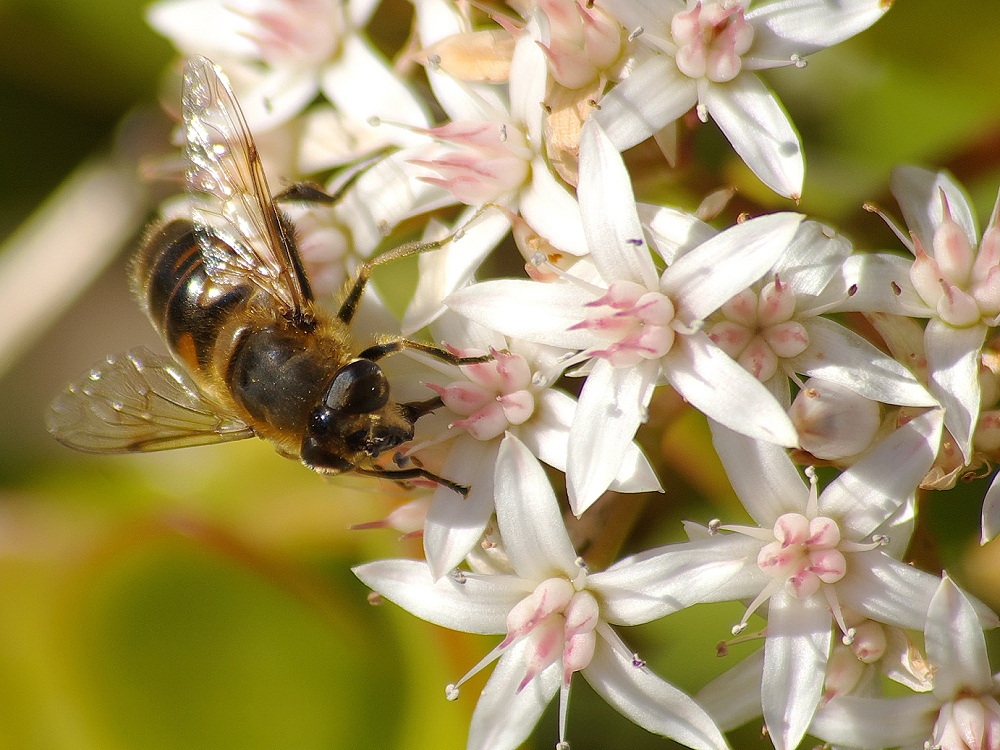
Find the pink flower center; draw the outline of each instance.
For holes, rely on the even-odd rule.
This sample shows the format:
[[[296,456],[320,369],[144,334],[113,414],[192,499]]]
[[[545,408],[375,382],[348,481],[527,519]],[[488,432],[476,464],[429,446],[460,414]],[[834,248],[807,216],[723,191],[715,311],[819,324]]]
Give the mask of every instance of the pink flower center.
[[[592,658],[596,642],[595,628],[599,621],[599,606],[593,595],[586,591],[577,591],[569,580],[562,578],[551,578],[540,583],[531,594],[512,608],[507,617],[507,636],[498,648],[503,649],[519,639],[527,638],[529,645],[526,657],[526,673],[517,691],[524,689],[536,675],[557,661],[562,660],[564,682],[568,684],[572,673],[588,666]]]
[[[818,516],[810,520],[800,513],[788,513],[779,517],[774,526],[775,541],[764,546],[758,556],[758,564],[761,570],[772,577],[785,580],[786,590],[797,598],[806,598],[818,591],[822,583],[836,583],[846,574],[846,559],[838,547],[841,541],[839,526],[830,518]]]
[[[809,345],[808,333],[802,324],[792,319],[795,311],[795,295],[791,287],[777,279],[763,288],[759,295],[748,289],[730,300],[718,311],[725,319],[709,327],[708,335],[716,344],[762,382],[769,380],[777,371],[779,359],[794,357],[802,353]]]
[[[256,24],[251,37],[258,46],[262,58],[271,65],[317,64],[331,59],[339,45],[344,25],[341,3],[334,0],[276,0],[263,9],[245,14]]]
[[[971,238],[952,216],[946,196],[942,190],[941,195],[943,217],[933,234],[930,254],[914,236],[914,251],[916,258],[910,270],[910,277],[915,289],[926,304],[935,309],[940,320],[956,327],[965,327],[978,324],[984,317],[991,326],[1000,314],[1000,228],[995,224],[988,228],[977,251]]]
[[[448,409],[464,418],[451,423],[451,427],[464,429],[473,437],[479,440],[490,440],[503,434],[510,426],[523,424],[534,414],[535,402],[532,387],[532,373],[526,360],[520,355],[496,352],[492,361],[461,367],[468,380],[454,382],[445,387],[427,384],[437,392]],[[483,353],[470,351],[458,352],[464,356],[473,356]]]
[[[1000,742],[1000,712],[996,701],[992,696],[960,695],[953,700],[941,706],[929,746],[960,750],[963,749],[996,748]]]
[[[642,285],[628,281],[614,281],[603,296],[587,304],[588,309],[587,318],[570,329],[588,329],[600,340],[607,342],[607,346],[589,352],[590,356],[607,359],[615,368],[632,366],[645,359],[659,359],[669,352],[674,341],[675,332],[671,325],[674,321],[675,309],[670,299],[659,292],[650,291]]]
[[[481,205],[496,201],[514,193],[529,182],[531,150],[522,131],[513,124],[482,121],[452,122],[433,129],[428,133],[442,143],[443,149],[435,158],[411,160],[413,164],[432,170],[438,175],[419,177],[422,181],[439,186],[450,192],[460,201],[469,205]]]
[[[724,82],[732,80],[740,72],[742,65],[741,56],[749,50],[754,36],[754,29],[744,18],[744,4],[733,0],[720,0],[705,2],[699,1],[689,5],[689,9],[675,15],[671,22],[671,32],[678,49],[675,55],[676,64],[682,73],[692,78],[705,78],[714,82]]]
[[[622,52],[622,26],[597,5],[577,0],[539,0],[537,6],[548,22],[548,42],[540,45],[548,59],[550,71],[554,80],[568,89],[578,89],[599,81],[604,71],[617,62]]]

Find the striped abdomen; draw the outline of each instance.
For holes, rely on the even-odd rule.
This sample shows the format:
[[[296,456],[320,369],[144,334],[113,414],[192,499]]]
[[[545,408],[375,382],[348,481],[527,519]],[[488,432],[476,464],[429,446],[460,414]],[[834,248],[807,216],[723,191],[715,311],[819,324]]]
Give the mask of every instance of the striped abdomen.
[[[133,275],[137,294],[155,327],[178,360],[184,363],[193,374],[217,383],[224,373],[217,371],[215,363],[228,361],[230,350],[235,344],[233,327],[242,328],[240,319],[255,291],[250,285],[220,286],[209,277],[204,264],[201,242],[191,221],[177,219],[156,229],[147,236],[136,258]],[[222,241],[209,236],[210,241]],[[220,345],[228,351],[218,351]]]

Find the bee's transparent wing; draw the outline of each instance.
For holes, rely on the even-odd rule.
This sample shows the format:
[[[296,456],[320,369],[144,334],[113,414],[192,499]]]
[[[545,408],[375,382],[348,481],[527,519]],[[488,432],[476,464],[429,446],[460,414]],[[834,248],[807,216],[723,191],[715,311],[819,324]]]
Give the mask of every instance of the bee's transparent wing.
[[[144,452],[231,441],[253,437],[253,430],[239,419],[223,414],[208,400],[178,364],[169,358],[139,347],[123,355],[110,357],[70,385],[52,402],[47,417],[47,428],[58,441],[77,450],[94,453]]]
[[[182,105],[188,167],[187,182],[192,204],[192,219],[201,236],[201,247],[207,272],[215,282],[225,285],[237,285],[249,281],[274,298],[279,309],[296,315],[311,310],[311,292],[295,248],[291,228],[280,217],[274,205],[253,137],[225,76],[212,62],[203,57],[192,57],[184,69]],[[221,238],[223,243],[211,241],[211,234]]]

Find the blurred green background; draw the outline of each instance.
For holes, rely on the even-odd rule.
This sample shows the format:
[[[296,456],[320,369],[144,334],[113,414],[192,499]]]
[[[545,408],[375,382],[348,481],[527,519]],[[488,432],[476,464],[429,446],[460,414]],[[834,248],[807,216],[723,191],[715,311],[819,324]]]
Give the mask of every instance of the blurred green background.
[[[52,394],[106,354],[157,341],[127,293],[126,250],[91,263],[96,279],[77,296],[48,282],[51,268],[76,257],[72,234],[47,247],[46,260],[14,255],[36,231],[23,226],[81,163],[163,148],[167,128],[155,113],[159,80],[174,53],[145,26],[139,0],[0,0],[0,240],[8,240],[0,267],[0,341],[0,488],[0,750],[66,750],[330,748],[461,748],[481,680],[470,685],[456,704],[444,701],[444,686],[468,670],[497,640],[445,632],[389,606],[372,607],[348,568],[366,559],[419,554],[419,542],[399,542],[392,531],[351,532],[350,525],[382,517],[402,499],[392,488],[357,479],[324,481],[257,441],[138,457],[81,457],[59,446],[45,434],[42,413]],[[886,186],[891,166],[907,161],[950,168],[969,190],[983,221],[989,216],[1000,180],[1000,91],[995,78],[1000,6],[995,0],[899,0],[883,21],[857,39],[811,58],[806,70],[780,70],[768,76],[802,133],[808,164],[802,211],[834,223],[864,248],[898,247],[889,232],[859,205],[869,199],[895,212]],[[739,518],[699,417],[684,414],[663,434],[646,434],[647,449],[663,469],[668,493],[643,505],[643,535],[630,540],[629,549],[680,538],[679,519]],[[695,690],[746,652],[716,660],[713,648],[740,614],[739,607],[704,607],[624,634],[656,671],[686,690]],[[986,486],[981,480],[931,500],[924,517],[929,532],[918,535],[918,558],[930,566],[945,560],[971,589],[998,607],[997,544],[977,549],[979,503]],[[729,182],[741,188],[735,207],[789,208],[754,181],[710,126],[694,138],[695,159],[711,168],[708,178],[681,174],[670,187],[679,202],[696,205],[702,193]],[[630,725],[576,680],[569,714],[573,750],[670,745]],[[555,741],[556,717],[550,709],[530,747],[551,748]],[[121,237],[137,234],[150,204],[139,201],[122,223]],[[733,737],[735,747],[769,747],[753,725]],[[99,228],[109,215],[99,211],[81,214],[80,233]]]

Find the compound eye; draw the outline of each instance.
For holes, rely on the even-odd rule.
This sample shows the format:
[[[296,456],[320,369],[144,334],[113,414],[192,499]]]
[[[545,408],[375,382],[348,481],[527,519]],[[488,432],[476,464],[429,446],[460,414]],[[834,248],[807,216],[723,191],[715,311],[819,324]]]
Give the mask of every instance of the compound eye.
[[[331,382],[324,399],[325,405],[341,414],[365,414],[374,412],[385,406],[389,399],[389,386],[387,378],[379,366],[371,360],[361,359],[349,363],[338,371]]]

